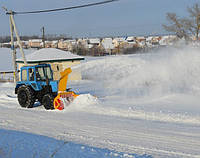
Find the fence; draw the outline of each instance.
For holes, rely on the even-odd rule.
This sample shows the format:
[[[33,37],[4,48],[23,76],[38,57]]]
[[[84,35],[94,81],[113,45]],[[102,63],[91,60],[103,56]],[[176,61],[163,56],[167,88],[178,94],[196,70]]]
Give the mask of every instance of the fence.
[[[14,71],[6,71],[4,72],[0,72],[0,82],[14,82]]]

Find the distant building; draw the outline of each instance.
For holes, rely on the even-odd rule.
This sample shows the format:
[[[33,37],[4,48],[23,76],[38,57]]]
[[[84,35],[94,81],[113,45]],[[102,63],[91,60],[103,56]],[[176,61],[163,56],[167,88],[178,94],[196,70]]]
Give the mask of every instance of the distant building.
[[[136,37],[137,46],[143,48],[145,47],[146,43],[146,38],[143,36],[138,36],[140,37]]]
[[[28,46],[31,48],[41,48],[42,39],[32,39],[28,41]]]
[[[113,39],[111,38],[104,38],[101,42],[102,47],[107,51],[105,52],[111,54],[113,49],[115,48],[113,43]]]
[[[174,41],[177,41],[177,36],[175,35],[165,35],[167,36],[162,36],[160,41],[159,42],[160,45],[163,46],[172,45],[176,42]]]
[[[56,40],[52,41],[51,48],[58,48],[58,42],[59,41]]]
[[[84,48],[88,48],[88,39],[78,39],[77,41],[77,45],[84,47]]]
[[[84,58],[80,56],[72,54],[71,52],[67,51],[68,52],[53,48],[44,48],[30,54],[26,56],[27,63],[31,65],[42,64],[47,63],[45,64],[50,64],[54,73],[54,79],[57,80],[60,78],[60,72],[69,67],[71,67],[80,64],[81,60],[84,60]],[[82,79],[80,70],[76,70],[71,73],[69,77],[69,80],[80,80]],[[17,59],[18,68],[20,69],[24,64],[23,60],[20,58],[21,59]]]
[[[52,46],[52,41],[45,41],[45,48],[51,48]],[[42,41],[40,44],[41,48],[44,48],[44,43]]]
[[[58,48],[61,49],[66,49],[67,45],[67,43],[65,42],[66,41],[62,39],[58,41]]]
[[[24,48],[28,48],[28,46],[29,42],[27,41],[21,41],[22,47]]]
[[[95,46],[99,46],[101,42],[102,41],[98,38],[90,38],[92,39],[88,39],[87,43],[88,42],[87,44],[89,49]]]
[[[67,40],[66,43],[67,43],[66,47],[67,45],[66,50],[70,51],[74,51],[73,50],[76,46],[77,45],[77,41],[75,40]]]
[[[135,41],[135,37],[134,36],[130,36],[126,38],[126,41],[129,43],[134,43]]]
[[[63,40],[59,40],[58,44],[58,48],[61,49],[65,50],[72,51],[73,49],[77,44],[76,40],[65,40],[61,39]]]
[[[114,47],[117,48],[118,47],[123,43],[128,42],[124,39],[126,38],[119,37],[118,38],[114,38],[113,41]]]
[[[137,47],[137,45],[136,38],[134,36],[130,36],[126,38],[127,43],[125,48],[130,48]]]

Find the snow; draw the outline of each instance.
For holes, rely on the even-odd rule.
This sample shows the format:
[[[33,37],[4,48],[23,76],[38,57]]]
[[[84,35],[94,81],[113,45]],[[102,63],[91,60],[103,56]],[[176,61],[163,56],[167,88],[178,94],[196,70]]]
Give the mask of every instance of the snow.
[[[200,59],[199,48],[193,48],[190,46],[176,48],[166,48],[144,54],[126,55],[99,57],[86,57],[86,60],[78,66],[72,67],[72,71],[81,68],[82,72],[83,80],[69,83],[68,87],[71,87],[76,93],[80,94],[71,104],[62,111],[46,111],[43,107],[36,103],[34,108],[30,109],[21,108],[18,104],[16,96],[14,93],[14,85],[11,83],[0,83],[0,158],[2,153],[12,154],[12,157],[23,157],[26,150],[31,155],[38,154],[34,157],[49,157],[58,147],[62,146],[62,150],[59,150],[54,157],[135,157],[188,158],[200,158],[200,110],[199,106],[200,86]],[[5,50],[0,49],[0,53]]]
[[[83,57],[73,54],[72,53],[68,51],[64,51],[54,48],[45,48],[38,50],[26,56],[27,61],[41,61],[58,60],[64,60],[68,59],[66,60],[80,59],[80,60],[84,59]],[[22,61],[22,59],[17,59],[17,61]]]
[[[0,158],[4,158],[9,157],[9,158],[20,157],[43,157],[48,158],[46,157],[64,158],[68,157],[72,158],[76,158],[81,156],[81,158],[91,158],[95,157],[108,158],[114,158],[118,157],[131,158],[142,158],[140,157],[147,158],[151,158],[150,156],[144,155],[140,156],[135,154],[127,154],[109,150],[107,149],[102,149],[74,143],[63,140],[58,140],[44,136],[25,133],[23,132],[4,130],[0,130],[0,135],[1,143],[4,146],[0,146]]]

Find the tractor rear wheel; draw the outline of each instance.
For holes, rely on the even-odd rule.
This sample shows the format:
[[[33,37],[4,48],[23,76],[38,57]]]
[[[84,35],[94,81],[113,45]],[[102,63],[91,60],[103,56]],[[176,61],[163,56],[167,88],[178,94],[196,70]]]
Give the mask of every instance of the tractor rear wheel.
[[[35,101],[34,92],[31,88],[25,85],[24,85],[20,87],[19,87],[17,91],[17,93],[18,101],[21,106],[21,107],[32,108],[34,104]]]
[[[54,96],[51,94],[47,94],[43,96],[42,100],[42,104],[45,108],[47,110],[53,110],[54,108],[54,103],[53,105],[54,100]]]

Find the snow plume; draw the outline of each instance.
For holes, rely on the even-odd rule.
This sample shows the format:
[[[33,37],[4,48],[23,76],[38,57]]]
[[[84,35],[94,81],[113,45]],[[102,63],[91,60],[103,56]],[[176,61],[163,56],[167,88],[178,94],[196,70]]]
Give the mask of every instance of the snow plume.
[[[98,103],[98,99],[96,97],[89,94],[82,94],[78,96],[71,104],[69,108],[72,109],[81,109],[87,107],[91,105],[97,105]]]
[[[91,60],[81,65],[83,76],[86,79],[93,80],[97,82],[101,82],[104,87],[105,93],[112,95],[129,96],[159,95],[175,93],[195,93],[200,92],[200,48],[193,48],[189,46],[186,46],[181,48],[166,48],[145,54],[126,55],[112,56],[101,58],[95,58],[95,60]]]

